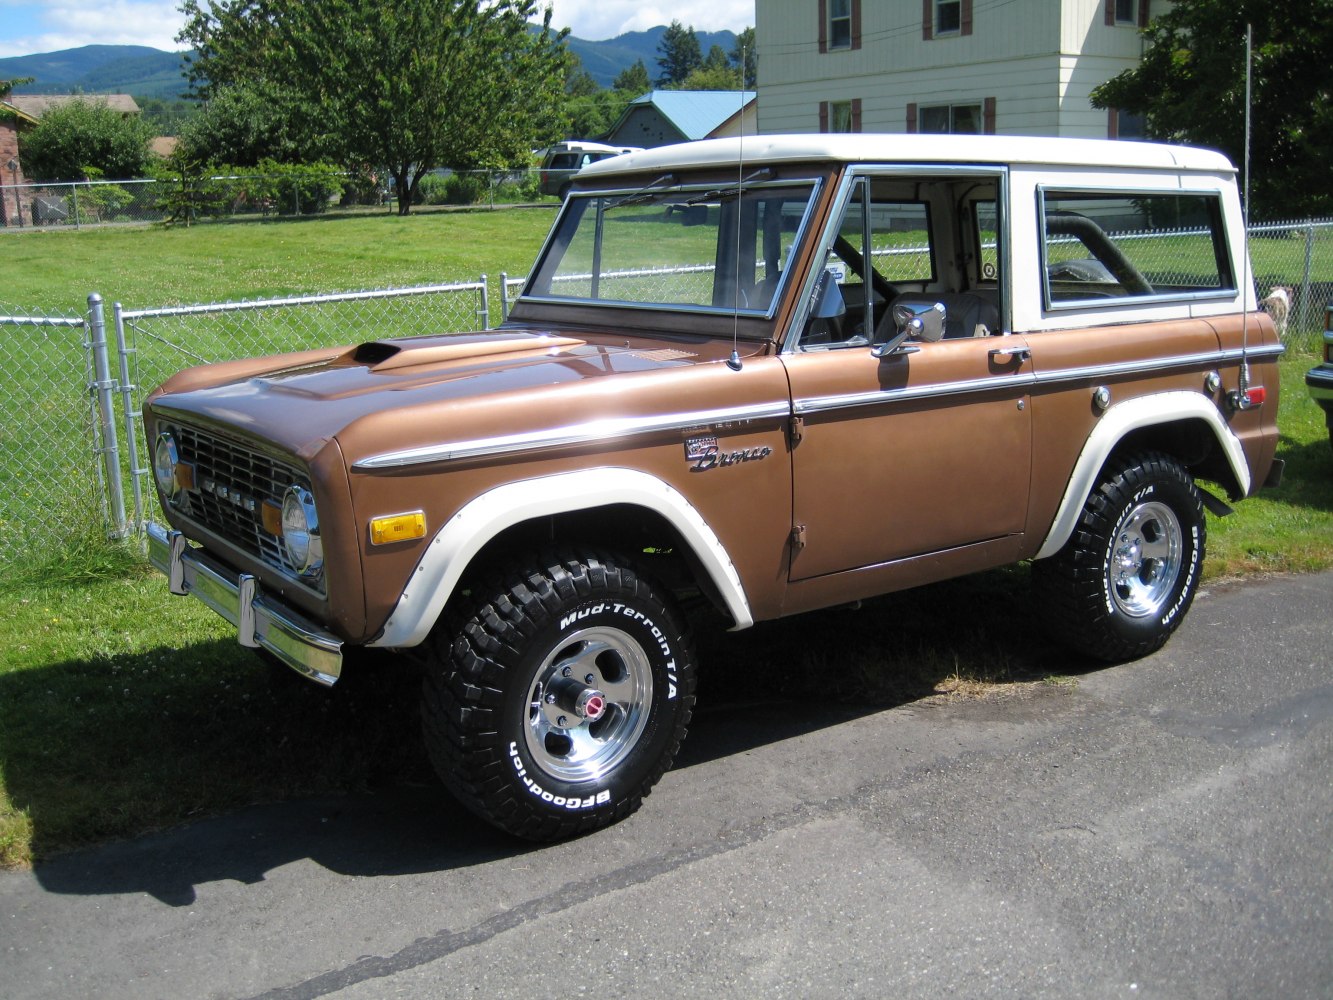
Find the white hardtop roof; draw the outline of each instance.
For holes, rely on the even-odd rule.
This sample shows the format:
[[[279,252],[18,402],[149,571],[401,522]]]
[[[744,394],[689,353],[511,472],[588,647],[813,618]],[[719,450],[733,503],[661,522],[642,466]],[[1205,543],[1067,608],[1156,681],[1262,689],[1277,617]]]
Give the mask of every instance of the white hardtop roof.
[[[1193,147],[1141,142],[1024,136],[905,134],[821,134],[755,135],[742,138],[711,139],[632,152],[587,166],[579,177],[594,178],[625,172],[735,166],[743,144],[743,160],[746,165],[822,161],[849,163],[1027,164],[1179,170],[1234,174],[1236,170],[1226,157],[1215,151]]]

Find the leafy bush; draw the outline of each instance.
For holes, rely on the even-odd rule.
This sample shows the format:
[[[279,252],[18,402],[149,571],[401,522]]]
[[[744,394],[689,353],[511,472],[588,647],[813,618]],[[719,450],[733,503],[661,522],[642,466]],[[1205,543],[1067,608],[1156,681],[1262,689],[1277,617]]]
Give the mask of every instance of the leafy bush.
[[[43,182],[82,180],[91,169],[110,179],[142,178],[150,161],[149,145],[153,129],[136,115],[127,115],[111,108],[105,102],[79,99],[53,108],[43,114],[40,122],[20,137],[21,157],[26,175],[32,180]]]

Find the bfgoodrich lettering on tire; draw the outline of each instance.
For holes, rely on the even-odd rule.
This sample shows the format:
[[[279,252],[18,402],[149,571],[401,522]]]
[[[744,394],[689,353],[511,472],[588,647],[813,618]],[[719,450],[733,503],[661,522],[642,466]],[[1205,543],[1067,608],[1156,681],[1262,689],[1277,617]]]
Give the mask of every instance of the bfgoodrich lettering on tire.
[[[1113,460],[1085,503],[1072,537],[1056,556],[1033,564],[1034,589],[1056,639],[1099,660],[1116,661],[1141,657],[1161,647],[1184,618],[1196,592],[1205,551],[1206,529],[1202,505],[1192,478],[1175,459],[1155,452]]]
[[[426,744],[437,771],[457,797],[482,817],[517,836],[538,840],[557,839],[605,826],[633,812],[671,763],[687,728],[694,701],[694,656],[688,630],[662,589],[640,576],[625,559],[598,551],[555,553],[473,588],[470,604],[442,622],[430,639],[424,687],[423,726]]]

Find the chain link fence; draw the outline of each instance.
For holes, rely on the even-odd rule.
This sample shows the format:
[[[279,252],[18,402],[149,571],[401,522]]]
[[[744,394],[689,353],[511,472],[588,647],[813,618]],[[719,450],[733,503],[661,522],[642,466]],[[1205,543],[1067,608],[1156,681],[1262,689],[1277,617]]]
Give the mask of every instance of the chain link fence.
[[[332,179],[289,176],[239,175],[175,180],[84,181],[67,183],[0,185],[0,231],[102,227],[112,225],[228,221],[344,213],[397,212],[397,202],[390,186],[362,178],[339,177]],[[540,170],[479,171],[435,170],[420,179],[413,206],[501,206],[542,202],[557,204],[557,199],[540,192]]]
[[[85,316],[11,315],[12,309],[0,303],[0,364],[6,373],[6,391],[0,395],[0,569],[74,539],[103,532],[107,524],[103,475],[104,457],[97,414],[96,383],[88,349],[88,327]]]
[[[488,284],[484,274],[478,282],[169,308],[131,309],[117,303],[105,308],[95,295],[86,314],[43,315],[0,304],[0,359],[10,377],[0,410],[0,572],[19,560],[79,538],[126,534],[155,514],[144,509],[154,491],[144,488],[149,462],[138,413],[143,394],[181,368],[194,364],[401,336],[488,328]],[[1333,300],[1333,220],[1302,220],[1251,227],[1250,250],[1254,279],[1262,298],[1273,288],[1284,289],[1286,314],[1276,316],[1288,346],[1310,352],[1320,344],[1325,304]],[[527,279],[500,275],[498,312],[504,320]],[[1168,248],[1184,268],[1199,237],[1188,232]],[[638,270],[621,277],[635,280],[682,279]],[[898,246],[894,253],[914,253],[912,247]]]
[[[142,433],[140,406],[146,393],[179,369],[195,364],[356,343],[389,337],[486,329],[489,304],[486,276],[474,282],[180,307],[134,310],[90,296],[88,313],[78,316],[25,315],[0,305],[0,359],[10,378],[0,409],[0,573],[35,554],[94,537],[124,537],[161,512],[148,509],[156,494],[144,485],[151,465]]]

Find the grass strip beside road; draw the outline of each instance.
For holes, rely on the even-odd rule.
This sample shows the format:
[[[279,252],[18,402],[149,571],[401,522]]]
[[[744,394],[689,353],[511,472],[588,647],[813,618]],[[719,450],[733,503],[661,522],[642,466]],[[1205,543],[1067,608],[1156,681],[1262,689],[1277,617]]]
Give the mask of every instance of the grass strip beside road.
[[[416,739],[415,680],[406,661],[387,656],[328,692],[237,647],[233,628],[196,602],[172,597],[136,555],[92,544],[87,549],[35,554],[31,563],[0,583],[0,866],[17,867],[66,849],[148,831],[257,802],[370,789],[389,783],[434,780]],[[1025,566],[1010,568],[869,601],[860,611],[833,610],[762,625],[738,635],[703,628],[701,710],[721,704],[767,700],[835,699],[863,707],[896,705],[944,691],[1019,690],[1023,684],[1075,675],[1091,666],[1045,641],[1027,595]],[[77,242],[100,234],[37,234],[78,238],[63,245],[74,258],[64,282],[81,282],[97,272],[89,255],[107,254],[140,282],[107,294],[159,306],[192,286],[204,300],[429,280],[464,280],[479,260],[524,274],[551,217],[549,212],[523,212],[201,227],[187,232],[196,247],[162,253],[213,255],[180,286],[153,285],[149,275],[173,276],[173,267],[154,261],[157,230],[116,231],[97,249]],[[1280,457],[1288,462],[1284,486],[1238,504],[1234,516],[1211,522],[1205,586],[1256,573],[1303,572],[1333,567],[1333,462],[1322,415],[1305,393],[1302,373],[1316,362],[1314,354],[1294,352],[1283,360]],[[438,255],[432,263],[374,270],[385,280],[355,281],[362,252],[373,262],[379,249],[404,263],[413,253]],[[33,260],[60,256],[27,235],[5,246]],[[477,232],[509,227],[506,247],[464,245]],[[44,308],[58,311],[62,292],[45,276]],[[446,273],[444,261],[463,254],[471,261]],[[238,254],[268,261],[258,271]],[[291,264],[309,261],[314,278]],[[318,237],[336,229],[340,235],[331,244]]]

